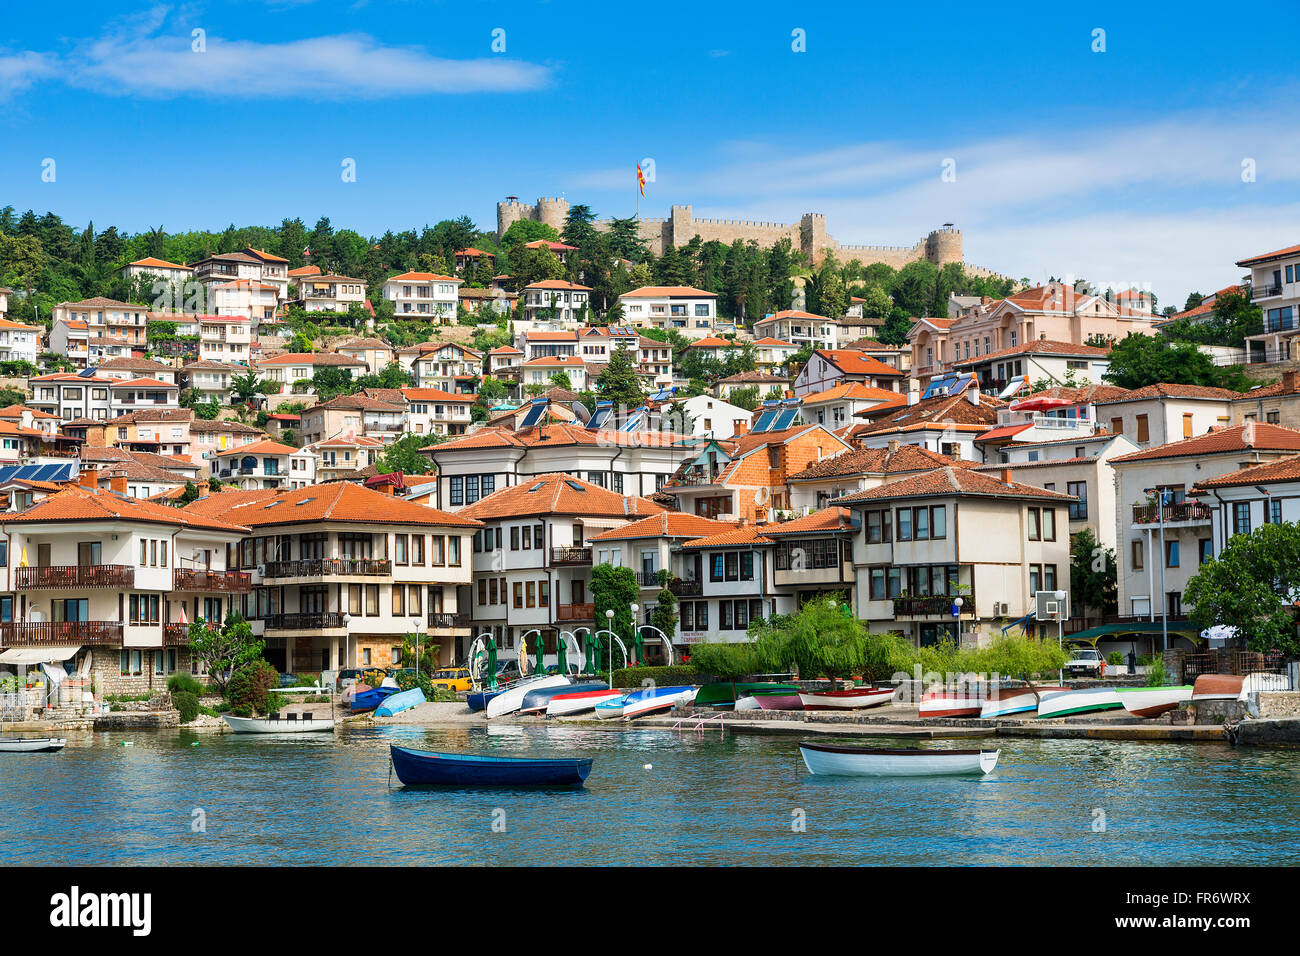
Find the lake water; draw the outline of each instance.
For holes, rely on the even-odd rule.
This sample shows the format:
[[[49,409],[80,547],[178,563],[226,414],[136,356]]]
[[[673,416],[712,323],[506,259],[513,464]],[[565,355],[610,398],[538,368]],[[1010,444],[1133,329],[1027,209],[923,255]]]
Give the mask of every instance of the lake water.
[[[22,864],[678,864],[1038,864],[1053,865],[1290,864],[1290,841],[1300,826],[1300,752],[1205,745],[1002,739],[1000,764],[990,777],[898,779],[812,777],[802,765],[795,738],[705,735],[509,725],[487,729],[372,728],[284,738],[177,732],[74,734],[64,752],[45,755],[0,754],[0,832],[7,862]],[[596,763],[584,789],[572,791],[408,791],[389,788],[388,743],[417,748],[531,756],[589,755]],[[976,746],[938,740],[915,746]]]

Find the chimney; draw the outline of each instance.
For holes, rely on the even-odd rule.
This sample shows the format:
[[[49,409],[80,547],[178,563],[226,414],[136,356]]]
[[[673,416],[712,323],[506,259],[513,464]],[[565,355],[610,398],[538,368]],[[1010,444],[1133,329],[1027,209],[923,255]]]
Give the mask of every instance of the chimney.
[[[784,399],[791,399],[795,396],[791,388],[784,389]]]
[[[734,424],[733,435],[735,437],[739,437],[748,433],[750,428],[751,423],[747,420],[741,419],[737,419]]]
[[[98,484],[98,470],[93,468],[83,468],[80,473],[79,482],[82,487],[93,489],[97,488]]]
[[[1001,469],[1001,481],[1005,484],[1009,486],[1013,484],[1012,469],[1008,468]]]
[[[907,395],[907,406],[915,406],[920,400],[920,394],[919,385],[913,384],[914,380],[910,380]]]
[[[1292,393],[1300,390],[1300,374],[1293,370],[1291,371],[1285,371],[1282,376],[1283,391],[1287,393]]]
[[[116,471],[110,474],[110,490],[117,494],[126,495],[128,490],[127,477],[123,471]]]
[[[901,444],[899,440],[895,439],[888,441],[888,454],[892,456],[898,452]]]
[[[972,382],[965,390],[968,402],[972,405],[978,407],[980,404],[980,393],[978,385]]]

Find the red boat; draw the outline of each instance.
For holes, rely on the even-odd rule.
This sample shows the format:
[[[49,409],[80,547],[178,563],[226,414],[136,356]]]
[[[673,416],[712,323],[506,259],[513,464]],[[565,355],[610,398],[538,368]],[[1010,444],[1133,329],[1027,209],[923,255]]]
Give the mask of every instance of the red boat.
[[[891,701],[899,693],[899,688],[885,688],[859,687],[845,690],[832,690],[801,692],[799,695],[805,711],[861,709],[881,705]]]
[[[961,685],[956,687],[934,689],[925,692],[921,697],[918,710],[920,717],[980,717],[983,706],[983,689],[974,685]]]

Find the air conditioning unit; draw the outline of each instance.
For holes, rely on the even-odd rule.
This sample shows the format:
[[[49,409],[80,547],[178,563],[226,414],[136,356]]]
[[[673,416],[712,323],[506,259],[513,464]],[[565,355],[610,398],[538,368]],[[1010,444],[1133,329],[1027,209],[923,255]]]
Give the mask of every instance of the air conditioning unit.
[[[264,578],[266,574],[266,564],[261,564],[256,566],[256,574]]]
[[[1009,602],[1002,602],[996,605],[997,613],[1004,616],[1010,614],[1009,606]]]

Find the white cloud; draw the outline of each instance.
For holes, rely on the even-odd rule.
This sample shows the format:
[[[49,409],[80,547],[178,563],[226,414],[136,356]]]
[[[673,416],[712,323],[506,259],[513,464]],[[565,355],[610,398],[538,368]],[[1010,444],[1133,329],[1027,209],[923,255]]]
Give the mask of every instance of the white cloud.
[[[32,51],[25,51],[15,54],[0,54],[0,103],[12,95],[28,88],[38,81],[52,75],[54,71],[53,63],[47,55]]]

